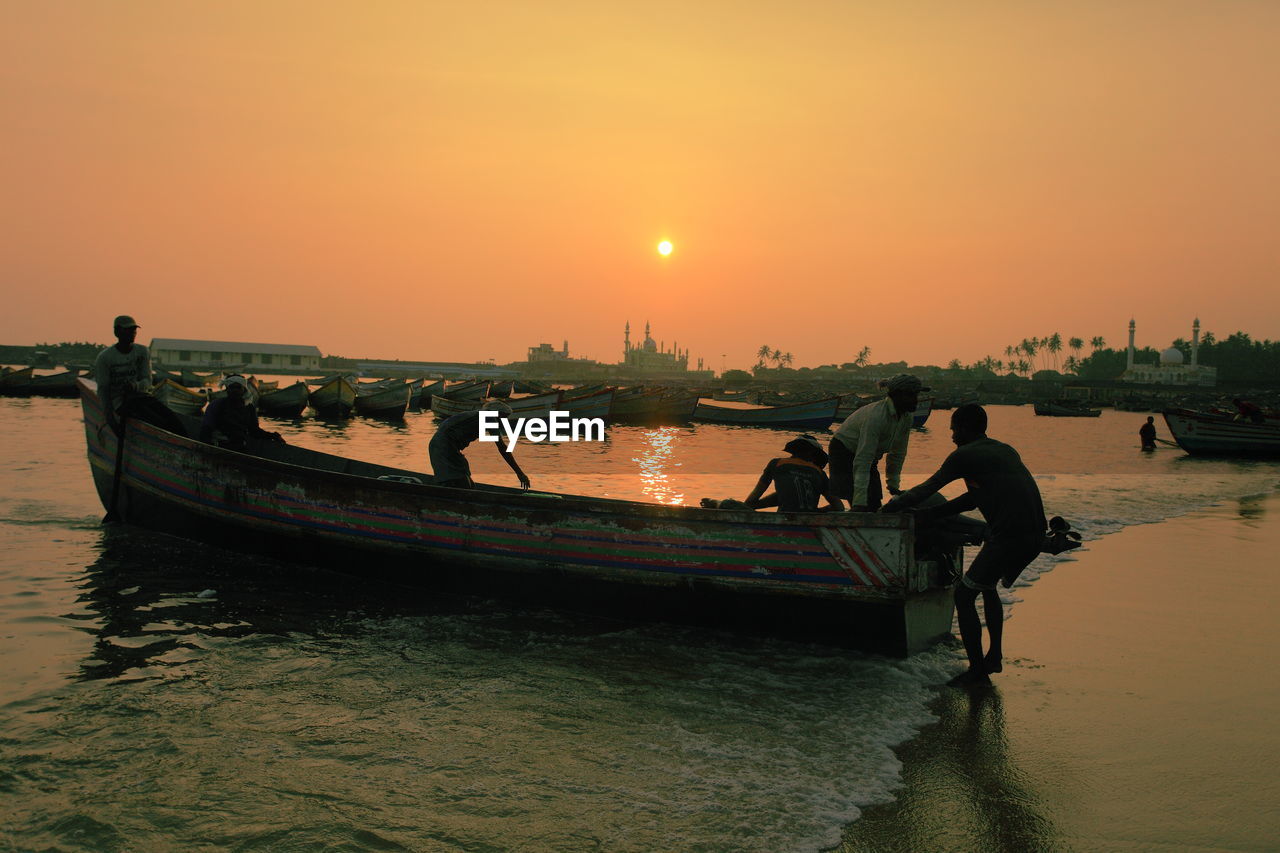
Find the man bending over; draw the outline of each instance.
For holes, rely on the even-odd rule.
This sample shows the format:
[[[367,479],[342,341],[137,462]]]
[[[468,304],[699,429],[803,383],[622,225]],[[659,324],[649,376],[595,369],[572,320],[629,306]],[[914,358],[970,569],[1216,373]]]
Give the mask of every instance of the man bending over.
[[[930,518],[950,515],[977,507],[989,525],[989,537],[954,590],[957,618],[970,669],[948,682],[954,686],[990,686],[989,673],[1002,671],[1002,641],[1003,605],[995,588],[998,580],[1007,588],[1042,549],[1046,524],[1042,500],[1034,479],[1013,447],[986,436],[987,418],[984,408],[972,403],[957,407],[951,418],[952,439],[957,448],[947,458],[936,473],[921,484],[896,496],[885,505],[884,511],[899,511],[911,508],[955,479],[964,479],[967,493],[934,509],[923,510]],[[976,599],[982,593],[990,646],[984,657]]]

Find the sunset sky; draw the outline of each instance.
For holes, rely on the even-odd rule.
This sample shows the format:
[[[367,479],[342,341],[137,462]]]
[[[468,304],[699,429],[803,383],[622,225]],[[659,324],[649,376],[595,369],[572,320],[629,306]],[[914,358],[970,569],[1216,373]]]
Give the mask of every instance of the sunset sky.
[[[1280,339],[1280,3],[1262,0],[1010,2],[754,2],[426,2],[9,0],[0,27],[0,260],[5,292],[0,344],[110,339],[111,316],[134,313],[142,335],[318,345],[325,354],[431,360],[521,359],[531,344],[569,340],[571,353],[616,362],[625,320],[713,366],[748,367],[761,343],[793,352],[796,366],[849,361],[866,345],[875,361],[972,362],[1030,335],[1101,336],[1118,346],[1135,316],[1139,343],[1163,348],[1199,315],[1205,329]]]

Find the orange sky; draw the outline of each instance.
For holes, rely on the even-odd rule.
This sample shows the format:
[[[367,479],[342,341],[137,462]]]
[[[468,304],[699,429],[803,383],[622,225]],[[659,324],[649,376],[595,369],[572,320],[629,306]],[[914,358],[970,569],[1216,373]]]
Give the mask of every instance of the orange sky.
[[[1255,0],[1033,3],[879,2],[471,2],[118,2],[8,2],[0,32],[0,258],[5,294],[0,343],[110,338],[110,317],[129,311],[151,336],[314,344],[338,355],[453,360],[523,358],[528,345],[569,340],[572,354],[617,361],[624,320],[706,358],[709,366],[750,366],[761,343],[793,352],[797,366],[847,361],[869,345],[873,360],[974,361],[1022,338],[1055,332],[1123,344],[1129,316],[1137,317],[1139,344],[1164,347],[1199,315],[1206,329],[1280,339],[1280,4]],[[664,236],[676,244],[670,259],[654,251]]]

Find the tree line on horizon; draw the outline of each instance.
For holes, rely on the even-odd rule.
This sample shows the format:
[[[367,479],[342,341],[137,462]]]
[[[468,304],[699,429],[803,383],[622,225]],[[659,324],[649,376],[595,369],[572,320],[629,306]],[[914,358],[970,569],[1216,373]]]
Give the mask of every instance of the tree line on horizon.
[[[1127,366],[1127,346],[1119,349],[1108,348],[1104,336],[1093,336],[1087,340],[1076,336],[1065,337],[1056,332],[1041,337],[1031,336],[1006,346],[1000,356],[990,355],[968,365],[954,358],[942,370],[944,374],[959,378],[1033,377],[1039,374],[1075,376],[1084,379],[1117,379]],[[1219,380],[1236,381],[1280,379],[1280,340],[1254,340],[1247,332],[1237,331],[1220,340],[1210,331],[1205,331],[1199,342],[1198,360],[1201,365],[1216,367]],[[812,368],[792,369],[793,355],[768,345],[761,345],[753,371],[757,375],[783,373],[808,373]],[[906,363],[874,364],[870,362],[871,349],[864,345],[852,361],[818,367],[851,371],[898,369]],[[1149,364],[1159,362],[1160,351],[1149,347],[1135,348],[1135,364]],[[1171,345],[1183,353],[1184,363],[1191,363],[1191,341],[1179,337]]]

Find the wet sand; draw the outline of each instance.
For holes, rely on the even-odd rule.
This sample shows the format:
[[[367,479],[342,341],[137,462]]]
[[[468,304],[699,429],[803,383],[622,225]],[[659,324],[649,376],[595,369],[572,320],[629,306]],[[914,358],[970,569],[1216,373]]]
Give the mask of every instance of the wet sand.
[[[971,693],[942,687],[933,709],[941,720],[896,751],[903,762],[903,786],[893,803],[870,808],[846,832],[841,850],[1275,850],[1280,844],[1280,671],[1277,667],[1280,593],[1280,494],[1248,498],[1159,524],[1134,527],[1100,540],[1026,589],[1005,628],[1006,664],[993,689]]]

